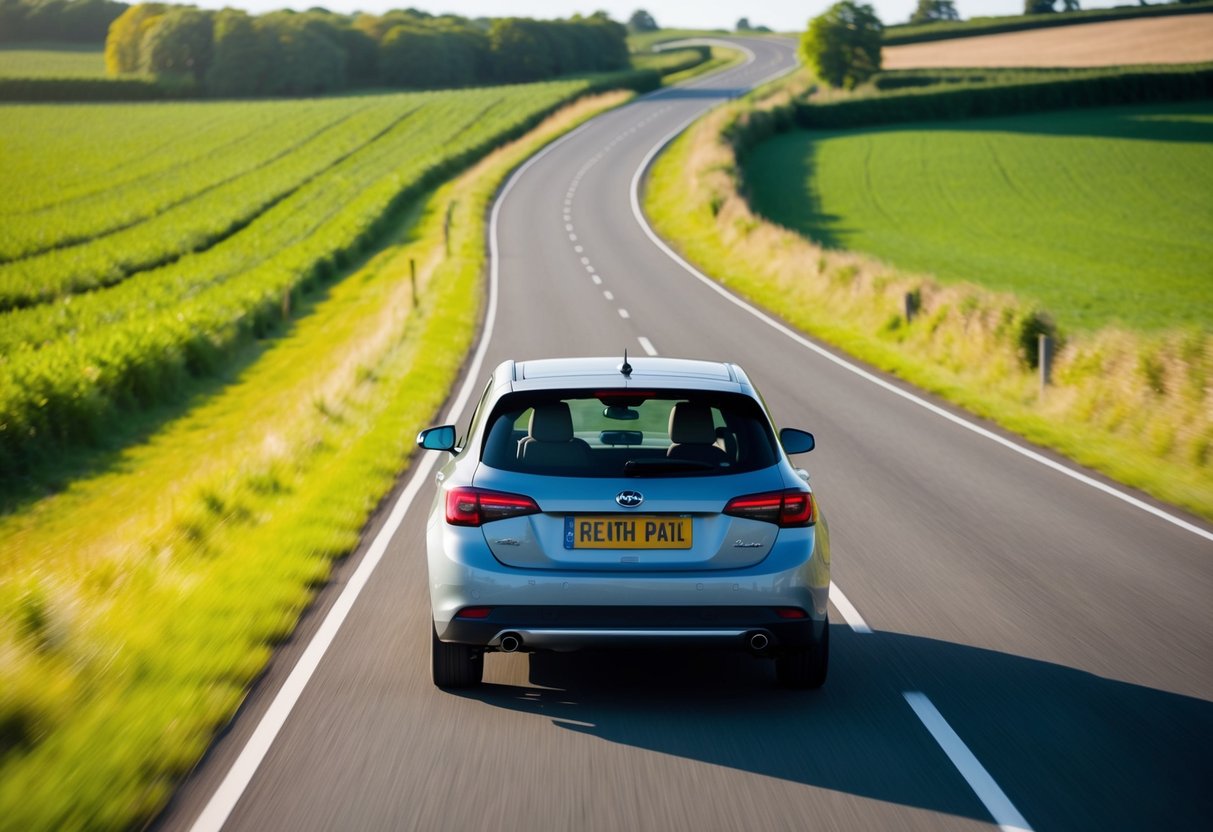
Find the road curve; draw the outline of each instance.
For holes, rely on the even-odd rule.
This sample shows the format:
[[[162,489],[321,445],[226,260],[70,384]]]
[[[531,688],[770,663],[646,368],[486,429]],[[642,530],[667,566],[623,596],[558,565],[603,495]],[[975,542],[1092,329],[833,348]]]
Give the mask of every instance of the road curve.
[[[687,272],[653,244],[632,210],[631,182],[650,149],[694,116],[792,63],[791,42],[746,40],[754,58],[744,66],[644,98],[596,119],[543,154],[513,179],[496,208],[495,304],[469,391],[479,389],[498,360],[564,355],[658,354],[737,361],[754,377],[780,423],[814,431],[819,449],[804,459],[831,523],[836,585],[830,680],[821,692],[795,693],[776,689],[768,664],[746,656],[682,653],[488,656],[483,689],[461,693],[439,692],[429,681],[424,519],[431,495],[432,463],[421,460],[393,517],[381,517],[357,555],[342,566],[240,713],[156,825],[161,829],[293,830],[834,829],[1088,829],[1203,828],[1213,816],[1209,747],[1213,734],[1213,550],[1209,539],[1071,478],[886,388],[775,329]]]

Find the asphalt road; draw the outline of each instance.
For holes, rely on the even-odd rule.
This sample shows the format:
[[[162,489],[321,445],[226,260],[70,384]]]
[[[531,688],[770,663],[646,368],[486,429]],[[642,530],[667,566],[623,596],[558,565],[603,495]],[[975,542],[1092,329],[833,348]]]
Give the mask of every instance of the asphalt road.
[[[651,242],[631,210],[631,181],[650,149],[689,118],[791,63],[791,46],[755,41],[753,63],[684,87],[660,92],[597,119],[543,155],[517,177],[499,204],[496,310],[470,390],[479,391],[498,360],[567,355],[643,353],[737,361],[755,378],[781,425],[813,430],[819,449],[803,458],[832,528],[835,599],[830,680],[819,693],[778,690],[769,663],[743,655],[687,652],[488,656],[483,688],[465,693],[442,692],[430,684],[423,521],[432,495],[432,469],[420,458],[421,479],[401,487],[406,498],[420,488],[388,542],[396,518],[380,517],[359,554],[345,563],[234,722],[158,823],[165,830],[923,829],[1030,828],[1038,830],[1210,828],[1213,816],[1213,554],[1207,525],[1161,507],[1198,528],[1186,528],[1048,466],[941,414],[958,412],[943,403],[897,395],[901,382],[877,383],[776,329],[688,273]]]

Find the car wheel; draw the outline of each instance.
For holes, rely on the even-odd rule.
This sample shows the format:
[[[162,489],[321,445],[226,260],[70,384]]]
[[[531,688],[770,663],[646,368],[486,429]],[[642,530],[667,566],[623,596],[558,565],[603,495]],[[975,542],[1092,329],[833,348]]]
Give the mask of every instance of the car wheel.
[[[431,657],[432,661],[432,678],[435,685],[442,688],[464,688],[481,684],[483,673],[483,656],[480,650],[471,646],[459,644],[449,644],[440,641],[436,633],[436,628],[432,627]]]
[[[829,625],[827,620],[820,642],[812,647],[788,650],[776,659],[776,673],[778,682],[783,686],[794,689],[818,689],[825,683],[827,677],[829,652]]]

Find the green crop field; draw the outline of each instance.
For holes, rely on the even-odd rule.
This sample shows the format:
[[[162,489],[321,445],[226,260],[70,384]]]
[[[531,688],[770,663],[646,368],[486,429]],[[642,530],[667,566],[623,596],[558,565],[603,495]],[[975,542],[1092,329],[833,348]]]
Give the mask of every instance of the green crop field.
[[[100,46],[67,44],[47,44],[43,46],[23,44],[19,46],[0,46],[0,78],[89,78],[106,77],[104,50]]]
[[[333,274],[373,240],[394,206],[592,85],[587,79],[513,87],[288,101],[0,107],[0,342],[0,468],[18,472],[61,446],[97,436],[119,412],[174,399],[185,378],[214,374],[248,336],[262,334],[283,317],[290,295]]]
[[[764,142],[745,156],[745,175],[754,206],[767,217],[830,247],[872,253],[899,267],[931,273],[946,281],[969,281],[1038,301],[1065,328],[1088,330],[1114,323],[1147,333],[1180,326],[1213,327],[1213,101],[1186,104],[1107,108],[1035,115],[830,132],[793,131]]]

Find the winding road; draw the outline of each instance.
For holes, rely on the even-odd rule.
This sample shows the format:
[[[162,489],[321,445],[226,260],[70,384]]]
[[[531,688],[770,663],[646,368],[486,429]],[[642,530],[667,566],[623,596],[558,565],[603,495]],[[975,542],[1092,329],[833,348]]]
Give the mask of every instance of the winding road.
[[[458,694],[430,684],[424,530],[437,454],[421,455],[356,555],[343,564],[239,714],[157,823],[161,830],[567,830],[1036,829],[1199,829],[1213,823],[1213,539],[1207,524],[1136,494],[799,336],[690,272],[656,243],[634,207],[638,173],[666,138],[708,107],[792,66],[792,42],[752,39],[746,65],[646,96],[595,119],[538,155],[512,178],[493,209],[491,295],[482,341],[449,415],[461,423],[498,361],[562,355],[654,354],[736,361],[756,380],[780,424],[813,430],[819,449],[803,459],[830,522],[833,546],[832,664],[829,682],[817,693],[777,689],[771,664],[748,657],[687,652],[488,656],[484,687]]]

